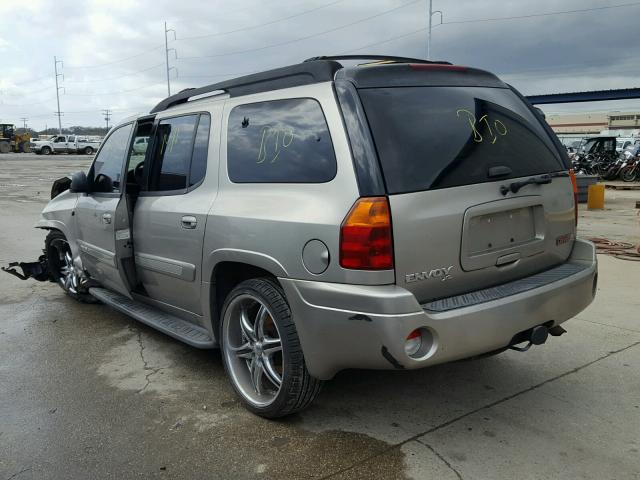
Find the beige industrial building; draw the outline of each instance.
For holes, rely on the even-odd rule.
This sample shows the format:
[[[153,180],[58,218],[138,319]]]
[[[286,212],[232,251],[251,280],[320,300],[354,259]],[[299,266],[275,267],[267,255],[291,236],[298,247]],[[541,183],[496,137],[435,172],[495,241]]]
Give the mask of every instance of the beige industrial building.
[[[605,130],[615,130],[617,135],[637,135],[640,128],[640,112],[585,112],[587,113],[563,114],[550,114],[546,115],[546,119],[554,131],[559,134],[588,135],[598,134]]]

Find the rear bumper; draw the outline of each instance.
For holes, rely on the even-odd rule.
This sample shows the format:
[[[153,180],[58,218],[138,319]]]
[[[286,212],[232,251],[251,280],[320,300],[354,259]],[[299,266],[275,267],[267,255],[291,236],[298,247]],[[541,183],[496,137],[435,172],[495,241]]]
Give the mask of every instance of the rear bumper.
[[[284,279],[280,279],[288,299],[310,373],[320,379],[329,379],[342,369],[353,368],[378,369],[413,369],[473,356],[499,349],[508,345],[515,334],[551,320],[557,325],[571,318],[587,307],[594,299],[597,274],[595,247],[590,242],[577,240],[567,264],[574,268],[564,269],[570,273],[560,279],[550,276],[541,285],[528,289],[495,287],[511,293],[503,296],[482,295],[479,302],[456,308],[442,308],[442,301],[421,305],[409,291],[395,285],[375,286],[363,286]],[[423,328],[427,341],[417,358],[409,357],[404,350],[404,338],[416,328]],[[439,311],[430,310],[436,303],[440,306]]]

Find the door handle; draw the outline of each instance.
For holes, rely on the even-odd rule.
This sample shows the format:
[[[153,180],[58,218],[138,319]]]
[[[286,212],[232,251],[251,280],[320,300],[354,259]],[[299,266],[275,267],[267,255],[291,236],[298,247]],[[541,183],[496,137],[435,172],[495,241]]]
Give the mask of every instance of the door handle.
[[[108,213],[104,213],[102,216],[102,219],[103,223],[107,224],[111,224],[112,216],[112,215]]]
[[[192,216],[183,216],[181,219],[181,224],[182,228],[189,229],[195,229],[197,225],[197,221],[196,217]]]

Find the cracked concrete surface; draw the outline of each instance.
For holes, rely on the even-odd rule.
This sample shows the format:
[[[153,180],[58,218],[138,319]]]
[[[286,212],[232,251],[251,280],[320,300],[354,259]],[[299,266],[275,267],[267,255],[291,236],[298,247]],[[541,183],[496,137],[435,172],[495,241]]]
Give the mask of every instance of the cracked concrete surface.
[[[62,294],[56,285],[21,281],[0,274],[0,479],[169,478],[246,479],[250,478],[425,479],[451,480],[532,478],[640,479],[640,324],[638,320],[640,264],[600,256],[600,282],[597,300],[590,308],[565,324],[568,333],[524,354],[511,352],[485,359],[449,364],[412,372],[346,371],[327,384],[315,405],[304,413],[276,422],[256,418],[240,406],[225,377],[218,352],[194,350],[103,305],[80,305]],[[44,235],[31,229],[46,198],[50,181],[87,163],[87,158],[59,157],[14,162],[0,159],[0,245],[0,263],[36,258]],[[607,235],[599,214],[588,221],[589,229]]]

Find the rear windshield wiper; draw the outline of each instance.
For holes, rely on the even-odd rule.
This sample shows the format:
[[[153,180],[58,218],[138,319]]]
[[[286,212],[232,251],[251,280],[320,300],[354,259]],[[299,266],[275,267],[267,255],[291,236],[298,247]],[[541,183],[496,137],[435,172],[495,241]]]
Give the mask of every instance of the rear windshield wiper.
[[[540,185],[543,184],[548,184],[552,182],[552,176],[548,174],[544,174],[536,177],[531,177],[526,180],[518,181],[510,183],[508,186],[504,185],[500,186],[500,194],[505,195],[509,192],[516,193],[523,187],[527,185],[536,184]]]

